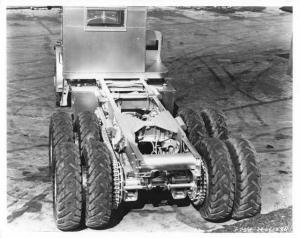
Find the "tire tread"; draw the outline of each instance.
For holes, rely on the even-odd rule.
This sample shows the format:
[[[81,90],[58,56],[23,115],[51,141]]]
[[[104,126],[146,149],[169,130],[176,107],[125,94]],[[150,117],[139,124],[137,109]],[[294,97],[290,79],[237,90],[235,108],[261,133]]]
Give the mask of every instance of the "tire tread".
[[[236,179],[236,184],[234,206],[232,214],[232,219],[239,220],[251,217],[259,213],[261,209],[261,181],[260,172],[258,167],[257,158],[256,152],[253,146],[248,140],[241,138],[231,138],[225,141],[229,151],[235,168],[237,178]]]
[[[220,140],[216,138],[209,138],[199,141],[195,147],[206,163],[207,168],[209,177],[208,191],[203,205],[199,209],[201,216],[207,220],[217,222],[224,221],[229,218],[232,211],[234,198],[234,182],[235,178],[233,165],[230,159],[230,156],[225,144]]]
[[[72,142],[65,142],[60,144],[54,149],[55,157],[55,172],[54,176],[56,176],[56,197],[54,197],[54,202],[55,216],[57,227],[61,230],[66,231],[70,231],[80,227],[81,223],[82,205],[82,195],[81,172],[81,163],[79,154],[77,146]]]
[[[229,133],[227,127],[226,121],[226,117],[224,113],[222,111],[210,108],[206,108],[201,110],[200,114],[203,119],[207,132],[211,138],[212,137],[219,138],[219,139],[224,140],[228,139],[228,135]]]
[[[94,228],[102,229],[109,225],[110,220],[111,220],[113,204],[112,203],[113,188],[112,173],[112,168],[111,159],[108,153],[107,147],[104,143],[99,141],[94,138],[89,138],[84,145],[83,149],[83,153],[86,159],[87,173],[86,203],[86,220],[85,222],[87,227]]]
[[[81,153],[83,149],[83,148],[86,144],[89,138],[94,138],[99,141],[101,140],[101,135],[99,126],[98,121],[98,119],[95,114],[89,111],[84,111],[79,114],[77,120],[79,139],[79,144]]]

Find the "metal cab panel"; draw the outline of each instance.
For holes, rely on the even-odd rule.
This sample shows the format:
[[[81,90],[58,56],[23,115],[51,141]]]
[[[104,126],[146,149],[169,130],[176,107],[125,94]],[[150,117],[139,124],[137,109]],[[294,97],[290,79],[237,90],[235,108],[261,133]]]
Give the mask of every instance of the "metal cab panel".
[[[86,29],[86,11],[90,8],[80,7],[63,7],[63,56],[64,60],[63,71],[64,76],[72,74],[74,75],[79,74],[93,73],[98,74],[110,72],[113,73],[120,73],[125,72],[138,73],[145,72],[145,53],[146,25],[146,8],[142,7],[117,8],[124,9],[126,19],[125,30],[114,30],[110,29],[105,30],[105,27],[99,28],[92,31]]]

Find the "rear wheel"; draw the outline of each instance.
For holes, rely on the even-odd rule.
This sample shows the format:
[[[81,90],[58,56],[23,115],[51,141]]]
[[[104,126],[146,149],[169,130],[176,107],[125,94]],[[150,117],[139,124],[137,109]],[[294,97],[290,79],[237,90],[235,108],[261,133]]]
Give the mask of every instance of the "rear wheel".
[[[234,170],[231,160],[230,161],[230,156],[225,144],[217,138],[206,138],[208,139],[200,140],[196,143],[195,142],[195,147],[204,160],[205,162],[208,175],[208,181],[206,195],[204,201],[200,206],[196,206],[203,218],[210,221],[219,222],[223,221],[229,218],[232,211],[233,206],[234,194],[234,183],[235,179]]]
[[[62,143],[67,142],[73,142],[74,139],[73,134],[73,129],[72,120],[69,114],[65,112],[57,112],[52,115],[52,116],[50,120],[49,131],[49,166],[50,174],[53,174],[54,162],[54,156],[53,154],[55,147]]]
[[[185,109],[180,109],[178,113],[178,116],[180,116],[186,125],[187,128],[186,131],[189,141],[193,144],[199,140],[206,138],[208,135],[205,128],[205,125],[201,117],[193,110],[189,108],[183,108]]]
[[[226,118],[223,112],[219,110],[217,110],[210,108],[206,108],[202,110],[201,110],[200,114],[203,119],[207,132],[210,137],[215,137],[224,140],[228,139],[228,131],[226,122]]]
[[[55,93],[56,99],[56,106],[59,107],[60,107],[60,103],[62,95],[62,93],[61,92],[57,92]]]
[[[94,228],[105,228],[110,222],[112,216],[113,202],[113,188],[112,169],[112,165],[110,152],[107,147],[104,143],[99,141],[94,138],[90,138],[84,145],[83,150],[83,155],[85,159],[86,163],[86,175],[87,179],[86,190],[86,218],[85,222],[87,227]]]
[[[77,124],[79,139],[79,147],[82,154],[82,152],[83,148],[87,142],[89,138],[93,138],[98,141],[102,140],[101,139],[100,128],[99,129],[98,119],[95,114],[95,113],[87,111],[83,112],[81,112],[78,116],[77,120]]]
[[[254,147],[248,140],[240,138],[229,138],[226,142],[229,151],[234,165],[236,174],[235,197],[233,210],[232,214],[232,218],[238,220],[254,216],[260,212],[261,208],[261,179],[256,157],[256,153]]]
[[[60,230],[67,231],[73,230],[81,226],[82,210],[82,195],[81,172],[81,163],[79,154],[77,146],[72,142],[66,142],[62,143],[55,147],[54,151],[55,159],[54,177],[53,184],[53,192],[54,214],[57,226]]]

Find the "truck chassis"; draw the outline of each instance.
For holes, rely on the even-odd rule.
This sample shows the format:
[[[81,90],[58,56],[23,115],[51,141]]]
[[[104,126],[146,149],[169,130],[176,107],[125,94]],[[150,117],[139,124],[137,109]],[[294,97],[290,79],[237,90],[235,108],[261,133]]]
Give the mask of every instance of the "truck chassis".
[[[58,228],[62,230],[75,230],[83,224],[91,228],[103,228],[108,227],[118,210],[123,204],[138,201],[140,191],[169,191],[173,200],[191,202],[206,220],[218,222],[233,218],[237,220],[253,216],[260,212],[260,174],[258,169],[255,149],[248,140],[229,136],[225,115],[220,111],[213,109],[200,109],[196,111],[188,108],[178,109],[175,103],[175,90],[171,84],[171,80],[165,76],[165,68],[161,63],[160,54],[162,38],[160,32],[152,31],[151,36],[155,51],[147,53],[156,66],[154,71],[130,72],[104,72],[88,74],[84,72],[66,72],[63,62],[68,59],[64,43],[60,41],[55,45],[56,59],[56,73],[54,80],[58,107],[71,107],[72,113],[60,110],[52,115],[49,130],[49,162],[53,188],[54,213]],[[143,10],[129,8],[117,16],[123,17]],[[97,14],[112,14],[113,9],[99,8]],[[70,12],[79,10],[71,8]],[[124,11],[118,7],[116,11]],[[67,15],[69,9],[64,9]],[[145,48],[152,49],[145,44]]]

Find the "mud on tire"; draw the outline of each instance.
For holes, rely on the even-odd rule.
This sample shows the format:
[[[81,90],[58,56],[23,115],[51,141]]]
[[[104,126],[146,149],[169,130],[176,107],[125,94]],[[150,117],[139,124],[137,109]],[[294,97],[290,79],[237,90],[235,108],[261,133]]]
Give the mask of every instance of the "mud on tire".
[[[260,173],[257,162],[256,157],[256,152],[253,146],[248,140],[240,138],[231,138],[225,141],[229,151],[235,168],[236,176],[235,197],[233,210],[232,214],[232,218],[236,220],[247,218],[254,216],[260,212],[261,208],[261,180]]]
[[[193,144],[199,140],[199,139],[203,139],[208,137],[208,135],[206,131],[205,125],[201,117],[193,110],[189,108],[185,108],[183,109],[179,109],[178,114],[178,116],[180,116],[186,125],[187,127],[186,131],[189,141]]]
[[[200,113],[203,120],[205,124],[205,127],[209,136],[218,138],[222,140],[224,140],[228,139],[228,135],[229,133],[227,127],[226,121],[226,117],[224,113],[222,111],[210,108],[204,108],[206,109],[202,109]]]
[[[62,143],[67,142],[73,142],[74,138],[73,133],[73,129],[72,120],[69,114],[65,112],[57,112],[52,115],[52,116],[50,120],[49,133],[49,169],[51,174],[53,172],[54,164],[53,165],[54,157],[54,151],[55,147]]]
[[[82,195],[81,172],[81,163],[79,155],[77,146],[72,142],[66,142],[62,143],[55,147],[54,151],[55,157],[55,164],[53,186],[53,191],[54,214],[57,226],[60,230],[67,231],[73,230],[81,226],[82,204]]]
[[[109,225],[112,216],[113,202],[112,204],[113,194],[113,189],[112,170],[111,157],[110,152],[107,147],[103,142],[98,141],[94,138],[90,138],[84,145],[83,150],[83,155],[85,159],[86,163],[86,172],[87,182],[85,194],[86,194],[86,213],[85,222],[87,227],[94,228],[104,228]]]
[[[85,111],[86,112],[81,112],[78,116],[76,124],[79,137],[79,145],[81,153],[82,153],[83,148],[87,142],[89,138],[94,138],[99,141],[101,140],[101,136],[100,129],[98,124],[98,120],[96,116],[93,112]]]
[[[203,158],[205,162],[207,167],[208,177],[208,188],[207,192],[206,197],[203,204],[198,208],[203,218],[210,221],[219,222],[224,221],[230,217],[232,210],[233,206],[234,194],[234,183],[235,179],[234,170],[230,157],[229,153],[226,147],[225,143],[216,138],[208,138],[203,140],[199,140],[194,146]]]

